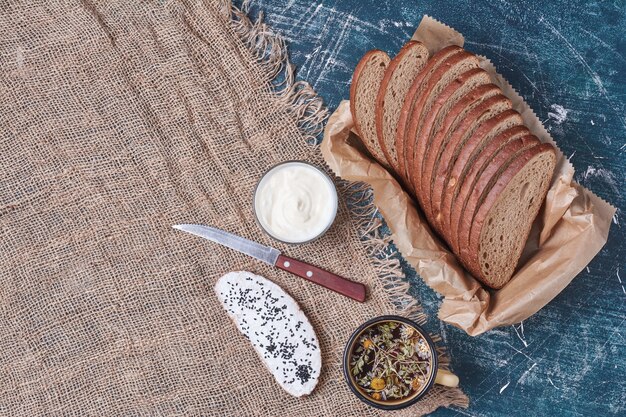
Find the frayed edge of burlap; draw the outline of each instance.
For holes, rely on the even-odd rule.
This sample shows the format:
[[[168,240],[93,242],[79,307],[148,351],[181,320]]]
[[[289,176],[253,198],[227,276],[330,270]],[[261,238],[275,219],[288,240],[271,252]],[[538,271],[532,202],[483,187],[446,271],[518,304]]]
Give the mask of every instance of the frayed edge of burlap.
[[[223,14],[230,17],[231,27],[249,49],[266,76],[267,85],[285,107],[290,110],[306,140],[311,145],[317,145],[328,114],[322,99],[306,81],[295,81],[295,70],[289,59],[286,42],[264,22],[262,11],[254,21],[249,16],[249,0],[245,0],[240,9],[233,5],[230,0],[221,0],[220,4]],[[383,221],[376,215],[378,210],[373,203],[373,190],[365,183],[352,183],[338,179],[338,186],[346,197],[349,209],[355,220],[357,230],[367,253],[373,261],[373,265],[376,275],[382,280],[383,286],[397,314],[411,319],[422,325],[426,323],[427,317],[418,302],[409,292],[410,284],[403,273],[399,258],[399,253],[390,246],[390,236],[382,233]],[[459,390],[441,389],[438,394],[448,405],[466,408],[469,404],[468,397]],[[445,348],[440,345],[437,349],[440,369],[449,369],[450,361]],[[436,343],[442,340],[438,334],[429,334]]]
[[[249,18],[249,0],[244,1],[240,9],[236,7],[228,0],[222,0],[222,7],[230,9],[231,26],[235,32],[252,53],[266,78],[267,84],[283,106],[292,114],[307,143],[316,145],[324,126],[325,122],[328,117],[328,110],[324,105],[322,99],[307,82],[295,80],[295,67],[290,63],[287,46],[283,38],[273,31],[264,21],[263,13],[259,12],[255,20]]]

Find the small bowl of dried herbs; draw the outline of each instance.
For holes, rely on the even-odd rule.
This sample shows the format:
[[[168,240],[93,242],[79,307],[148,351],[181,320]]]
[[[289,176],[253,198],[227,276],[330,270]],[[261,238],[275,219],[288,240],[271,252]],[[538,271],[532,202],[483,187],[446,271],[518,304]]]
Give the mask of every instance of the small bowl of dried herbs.
[[[434,383],[449,386],[458,386],[458,377],[448,371],[437,369],[438,361],[434,343],[425,331],[413,321],[400,316],[387,315],[375,318],[363,324],[352,334],[344,351],[343,363],[344,373],[349,386],[359,399],[370,405],[381,409],[392,410],[403,408],[415,403],[424,396]]]

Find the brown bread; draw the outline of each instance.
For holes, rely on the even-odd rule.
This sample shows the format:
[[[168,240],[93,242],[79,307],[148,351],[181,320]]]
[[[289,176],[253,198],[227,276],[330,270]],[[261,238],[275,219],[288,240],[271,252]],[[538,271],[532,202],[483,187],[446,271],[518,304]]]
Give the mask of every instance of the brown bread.
[[[425,77],[435,71],[448,56],[463,52],[463,49],[457,46],[450,46],[443,49],[430,58],[422,70],[414,80],[404,100],[399,119],[396,134],[396,150],[398,157],[398,174],[405,182],[408,186],[408,178],[406,175],[406,163],[405,158],[406,154],[405,147],[405,133],[409,118],[412,113],[415,99],[420,96],[424,86],[422,82]]]
[[[498,94],[487,99],[477,105],[463,117],[463,122],[451,134],[450,138],[441,152],[439,160],[433,167],[429,183],[425,182],[423,184],[430,184],[430,194],[427,189],[423,194],[427,199],[426,203],[433,217],[432,220],[434,227],[441,232],[444,228],[440,212],[440,205],[442,198],[442,193],[449,178],[449,173],[455,162],[466,141],[480,125],[484,121],[496,114],[511,107],[511,102],[505,96]]]
[[[409,41],[391,61],[384,75],[376,100],[376,130],[379,143],[388,163],[394,171],[398,173],[398,158],[395,145],[397,125],[404,99],[414,79],[427,62],[429,57],[428,49],[419,41]]]
[[[433,168],[436,164],[452,133],[458,125],[463,123],[464,118],[469,111],[480,103],[489,98],[499,94],[501,90],[493,84],[485,84],[477,87],[466,93],[447,113],[437,130],[433,132],[429,147],[423,159],[422,180],[420,186],[420,194],[425,197],[430,192],[431,182],[431,175]],[[432,216],[429,210],[429,206],[425,204],[422,207],[426,215],[428,220],[432,222]]]
[[[387,54],[378,50],[369,51],[362,59],[355,70],[350,91],[351,107],[356,129],[370,153],[382,164],[391,169],[404,184],[408,192],[415,195],[433,229],[445,239],[466,269],[487,286],[498,289],[510,280],[546,193],[555,167],[556,153],[551,145],[542,143],[523,126],[523,120],[497,86],[491,83],[488,74],[478,66],[478,58],[454,45],[443,49],[428,59],[428,52],[421,42],[411,41],[405,45],[391,62]]]
[[[528,237],[533,222],[545,198],[556,163],[556,154],[553,145],[542,143],[526,149],[514,159],[498,177],[495,183],[481,201],[473,216],[465,215],[466,226],[460,229],[470,232],[460,235],[460,239],[467,237],[466,244],[459,240],[461,252],[457,255],[470,273],[490,287],[499,289],[509,281],[516,267]]]
[[[387,161],[378,141],[376,133],[376,98],[386,69],[390,61],[389,57],[385,52],[378,50],[371,50],[365,54],[358,64],[353,75],[350,91],[350,107],[357,132],[363,143],[372,156],[381,164],[388,166]]]
[[[413,112],[408,122],[407,129],[405,133],[405,159],[409,184],[413,184],[412,179],[415,176],[421,177],[421,162],[425,145],[421,139],[421,131],[424,126],[424,119],[429,112],[437,96],[451,83],[461,74],[468,70],[478,68],[479,63],[478,58],[474,55],[464,51],[447,58],[430,77],[425,77],[423,81],[424,88],[420,97],[416,99],[413,108]],[[420,194],[416,191],[416,196],[420,199]]]
[[[421,180],[426,162],[426,156],[430,153],[431,141],[436,135],[450,110],[469,92],[481,85],[485,85],[490,83],[490,78],[487,72],[479,68],[475,68],[463,73],[450,84],[437,97],[430,109],[425,116],[419,131],[420,136],[417,140],[418,147],[415,154],[420,156],[414,160],[411,180],[418,196],[422,194]]]
[[[461,203],[461,210],[455,218],[450,220],[451,222],[456,221],[457,223],[454,228],[450,233],[454,233],[452,241],[452,246],[458,255],[461,251],[461,247],[467,244],[469,237],[470,229],[465,229],[465,227],[471,227],[471,222],[467,221],[468,217],[471,220],[477,207],[481,204],[482,200],[490,191],[496,181],[506,168],[527,149],[535,146],[540,143],[538,139],[530,134],[510,143],[499,152],[488,162],[486,167],[476,179]]]
[[[461,176],[459,181],[455,187],[453,192],[446,192],[443,199],[441,212],[444,219],[449,226],[449,234],[451,239],[449,243],[451,247],[457,248],[457,236],[459,220],[465,208],[466,202],[469,192],[475,188],[477,179],[485,169],[490,168],[492,169],[497,166],[497,162],[494,158],[507,144],[530,134],[529,130],[524,126],[519,125],[508,129],[493,138],[468,167],[467,172]],[[505,153],[505,160],[509,158]]]
[[[443,227],[451,231],[449,220],[449,216],[445,216],[445,210],[446,196],[454,196],[459,184],[463,180],[466,173],[482,150],[487,143],[500,133],[511,127],[523,124],[520,114],[511,108],[495,115],[489,119],[480,124],[463,145],[454,163],[447,174],[449,178],[442,193],[441,199],[440,210]],[[454,240],[454,234],[451,234],[452,240]]]

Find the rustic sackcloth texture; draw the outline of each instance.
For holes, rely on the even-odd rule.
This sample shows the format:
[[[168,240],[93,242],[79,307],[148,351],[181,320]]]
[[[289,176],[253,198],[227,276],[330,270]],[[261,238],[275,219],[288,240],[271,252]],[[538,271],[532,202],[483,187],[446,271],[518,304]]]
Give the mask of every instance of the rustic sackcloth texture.
[[[387,247],[368,204],[349,209],[345,199],[369,198],[366,190],[355,197],[342,185],[342,201],[336,223],[320,241],[300,246],[285,246],[267,237],[255,223],[251,202],[255,183],[270,166],[284,160],[301,159],[320,165],[321,158],[314,142],[326,112],[308,84],[294,81],[283,43],[260,21],[253,22],[228,3],[218,0],[205,2],[63,1],[34,1],[2,5],[0,20],[0,415],[66,415],[95,416],[174,415],[337,416],[377,414],[350,393],[341,373],[341,353],[350,334],[363,321],[377,315],[396,312],[422,319],[417,304],[409,299],[397,262],[375,256]],[[298,301],[317,331],[323,355],[322,375],[316,390],[307,398],[293,398],[283,392],[221,308],[212,287],[222,274],[240,269],[254,271],[278,283]],[[363,305],[230,250],[172,229],[173,223],[194,222],[216,226],[278,248],[295,257],[314,263],[369,285],[369,299]],[[447,405],[466,405],[467,399],[459,389],[436,388],[420,403],[395,415],[419,415]]]

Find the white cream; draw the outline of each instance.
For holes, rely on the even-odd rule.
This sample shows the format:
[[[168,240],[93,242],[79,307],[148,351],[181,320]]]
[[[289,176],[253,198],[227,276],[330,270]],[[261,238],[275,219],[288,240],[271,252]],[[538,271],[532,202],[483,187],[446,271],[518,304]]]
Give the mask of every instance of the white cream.
[[[275,238],[288,243],[301,243],[315,238],[322,234],[333,222],[337,211],[337,194],[333,183],[325,174],[309,164],[297,162],[289,162],[277,166],[269,171],[259,182],[255,195],[255,207],[256,215],[262,227]]]

